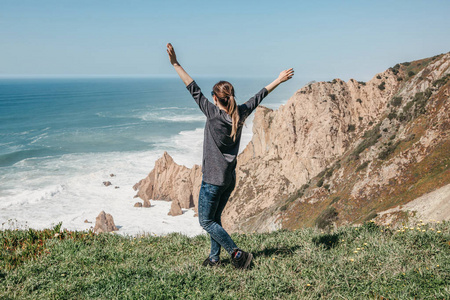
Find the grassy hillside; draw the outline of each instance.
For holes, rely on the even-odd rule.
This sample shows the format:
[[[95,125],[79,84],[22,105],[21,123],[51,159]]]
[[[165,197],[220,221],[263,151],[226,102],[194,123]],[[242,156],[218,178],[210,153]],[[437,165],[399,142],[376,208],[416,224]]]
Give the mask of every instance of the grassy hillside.
[[[233,237],[241,247],[254,253],[255,257],[252,269],[245,271],[234,270],[224,252],[224,265],[215,269],[202,267],[201,263],[207,255],[210,240],[204,235],[190,238],[177,234],[161,237],[150,236],[133,238],[110,234],[94,234],[90,232],[78,232],[60,231],[59,226],[46,230],[5,230],[0,232],[1,249],[0,260],[0,299],[96,299],[169,299],[173,298],[190,299],[316,299],[320,297],[333,299],[450,299],[450,223],[416,224],[396,230],[378,226],[370,222],[358,227],[343,227],[326,233],[313,228],[292,231],[279,231],[267,233],[233,235]]]

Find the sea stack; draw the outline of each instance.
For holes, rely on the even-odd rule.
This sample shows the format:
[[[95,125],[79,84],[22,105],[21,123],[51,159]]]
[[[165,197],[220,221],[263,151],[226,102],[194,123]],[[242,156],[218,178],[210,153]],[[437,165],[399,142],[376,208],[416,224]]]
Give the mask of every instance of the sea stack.
[[[98,233],[107,232],[117,231],[119,229],[115,226],[113,218],[111,214],[108,214],[103,211],[97,216],[94,231],[94,232]]]

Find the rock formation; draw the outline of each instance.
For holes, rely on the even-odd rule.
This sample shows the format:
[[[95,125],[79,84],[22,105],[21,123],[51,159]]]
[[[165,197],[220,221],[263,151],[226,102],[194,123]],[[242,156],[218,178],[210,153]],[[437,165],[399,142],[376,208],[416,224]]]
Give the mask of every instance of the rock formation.
[[[347,82],[337,79],[330,82],[319,82],[310,84],[297,91],[285,104],[275,111],[261,106],[255,112],[252,140],[238,157],[237,176],[237,186],[224,212],[222,222],[229,231],[261,231],[314,225],[314,221],[324,209],[332,206],[338,214],[337,223],[360,222],[377,212],[411,200],[448,183],[450,112],[449,102],[450,68],[450,53],[422,60],[399,64],[375,76],[366,83],[351,79]],[[201,181],[200,166],[190,169],[176,165],[168,154],[164,153],[148,177],[136,185],[142,199],[162,199],[179,201],[182,208],[188,208],[192,198],[195,206]],[[439,180],[431,181],[428,176],[439,174]]]
[[[179,201],[172,201],[171,208],[168,214],[168,215],[175,216],[181,215],[183,213],[180,205]]]
[[[111,214],[107,214],[103,211],[97,216],[94,231],[98,233],[105,232],[117,231],[119,229],[115,226],[113,218]]]
[[[133,188],[138,191],[137,195],[144,200],[144,204],[151,199],[173,201],[179,202],[179,206],[182,208],[192,208],[197,209],[198,198],[201,182],[201,168],[195,164],[192,169],[176,164],[171,156],[166,152],[164,152],[163,156],[155,162],[155,167],[146,178],[138,182]]]

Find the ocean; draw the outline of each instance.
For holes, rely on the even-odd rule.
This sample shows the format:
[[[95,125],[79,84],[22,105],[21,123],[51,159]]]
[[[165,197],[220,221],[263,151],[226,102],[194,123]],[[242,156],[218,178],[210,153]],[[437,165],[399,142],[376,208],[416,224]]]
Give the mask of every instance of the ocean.
[[[183,215],[175,217],[167,216],[171,203],[163,201],[152,201],[152,208],[134,208],[133,204],[139,200],[132,197],[137,193],[131,187],[151,171],[156,160],[166,151],[180,164],[190,167],[201,162],[205,118],[179,78],[171,77],[111,77],[107,78],[92,77],[88,78],[0,78],[0,222],[3,228],[48,228],[62,221],[62,227],[71,230],[86,230],[95,225],[95,218],[103,210],[112,215],[121,235],[147,234],[162,235],[172,232],[179,232],[191,236],[203,233],[192,210],[184,210]],[[270,82],[273,78],[224,78],[234,84],[238,103],[243,103]],[[266,107],[277,108],[287,101],[294,91],[290,88],[272,92],[263,102]],[[212,87],[220,78],[203,77],[195,79],[208,99]],[[244,128],[241,143],[241,152],[252,137],[252,118],[248,118]],[[113,185],[106,187],[103,181],[110,181]]]

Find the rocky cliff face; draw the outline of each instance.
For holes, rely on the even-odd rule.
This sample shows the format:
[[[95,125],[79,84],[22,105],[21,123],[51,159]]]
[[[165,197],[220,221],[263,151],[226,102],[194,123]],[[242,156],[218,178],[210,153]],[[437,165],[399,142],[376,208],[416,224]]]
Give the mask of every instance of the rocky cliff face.
[[[263,231],[284,227],[291,228],[312,225],[324,209],[336,211],[338,223],[357,222],[366,216],[394,204],[383,198],[384,192],[395,178],[397,185],[402,183],[399,176],[410,166],[416,166],[436,151],[438,157],[442,157],[443,145],[448,142],[448,129],[450,53],[431,58],[397,65],[375,76],[367,83],[350,80],[346,82],[336,79],[331,82],[321,82],[308,85],[297,91],[286,104],[274,111],[264,107],[258,108],[255,113],[252,140],[238,159],[237,176],[237,186],[223,214],[223,224],[229,231]],[[161,167],[163,162],[157,164],[139,190],[140,198],[165,199],[176,199],[187,204],[187,194],[197,201],[201,178],[200,168],[196,166],[191,170],[184,168]],[[440,184],[427,184],[416,192],[417,197]],[[430,172],[425,171],[416,176],[417,181],[427,176]],[[397,204],[408,199],[404,197],[396,200]],[[162,159],[170,161],[166,153]],[[380,201],[385,201],[383,205],[374,205]],[[444,176],[440,186],[448,179]]]

